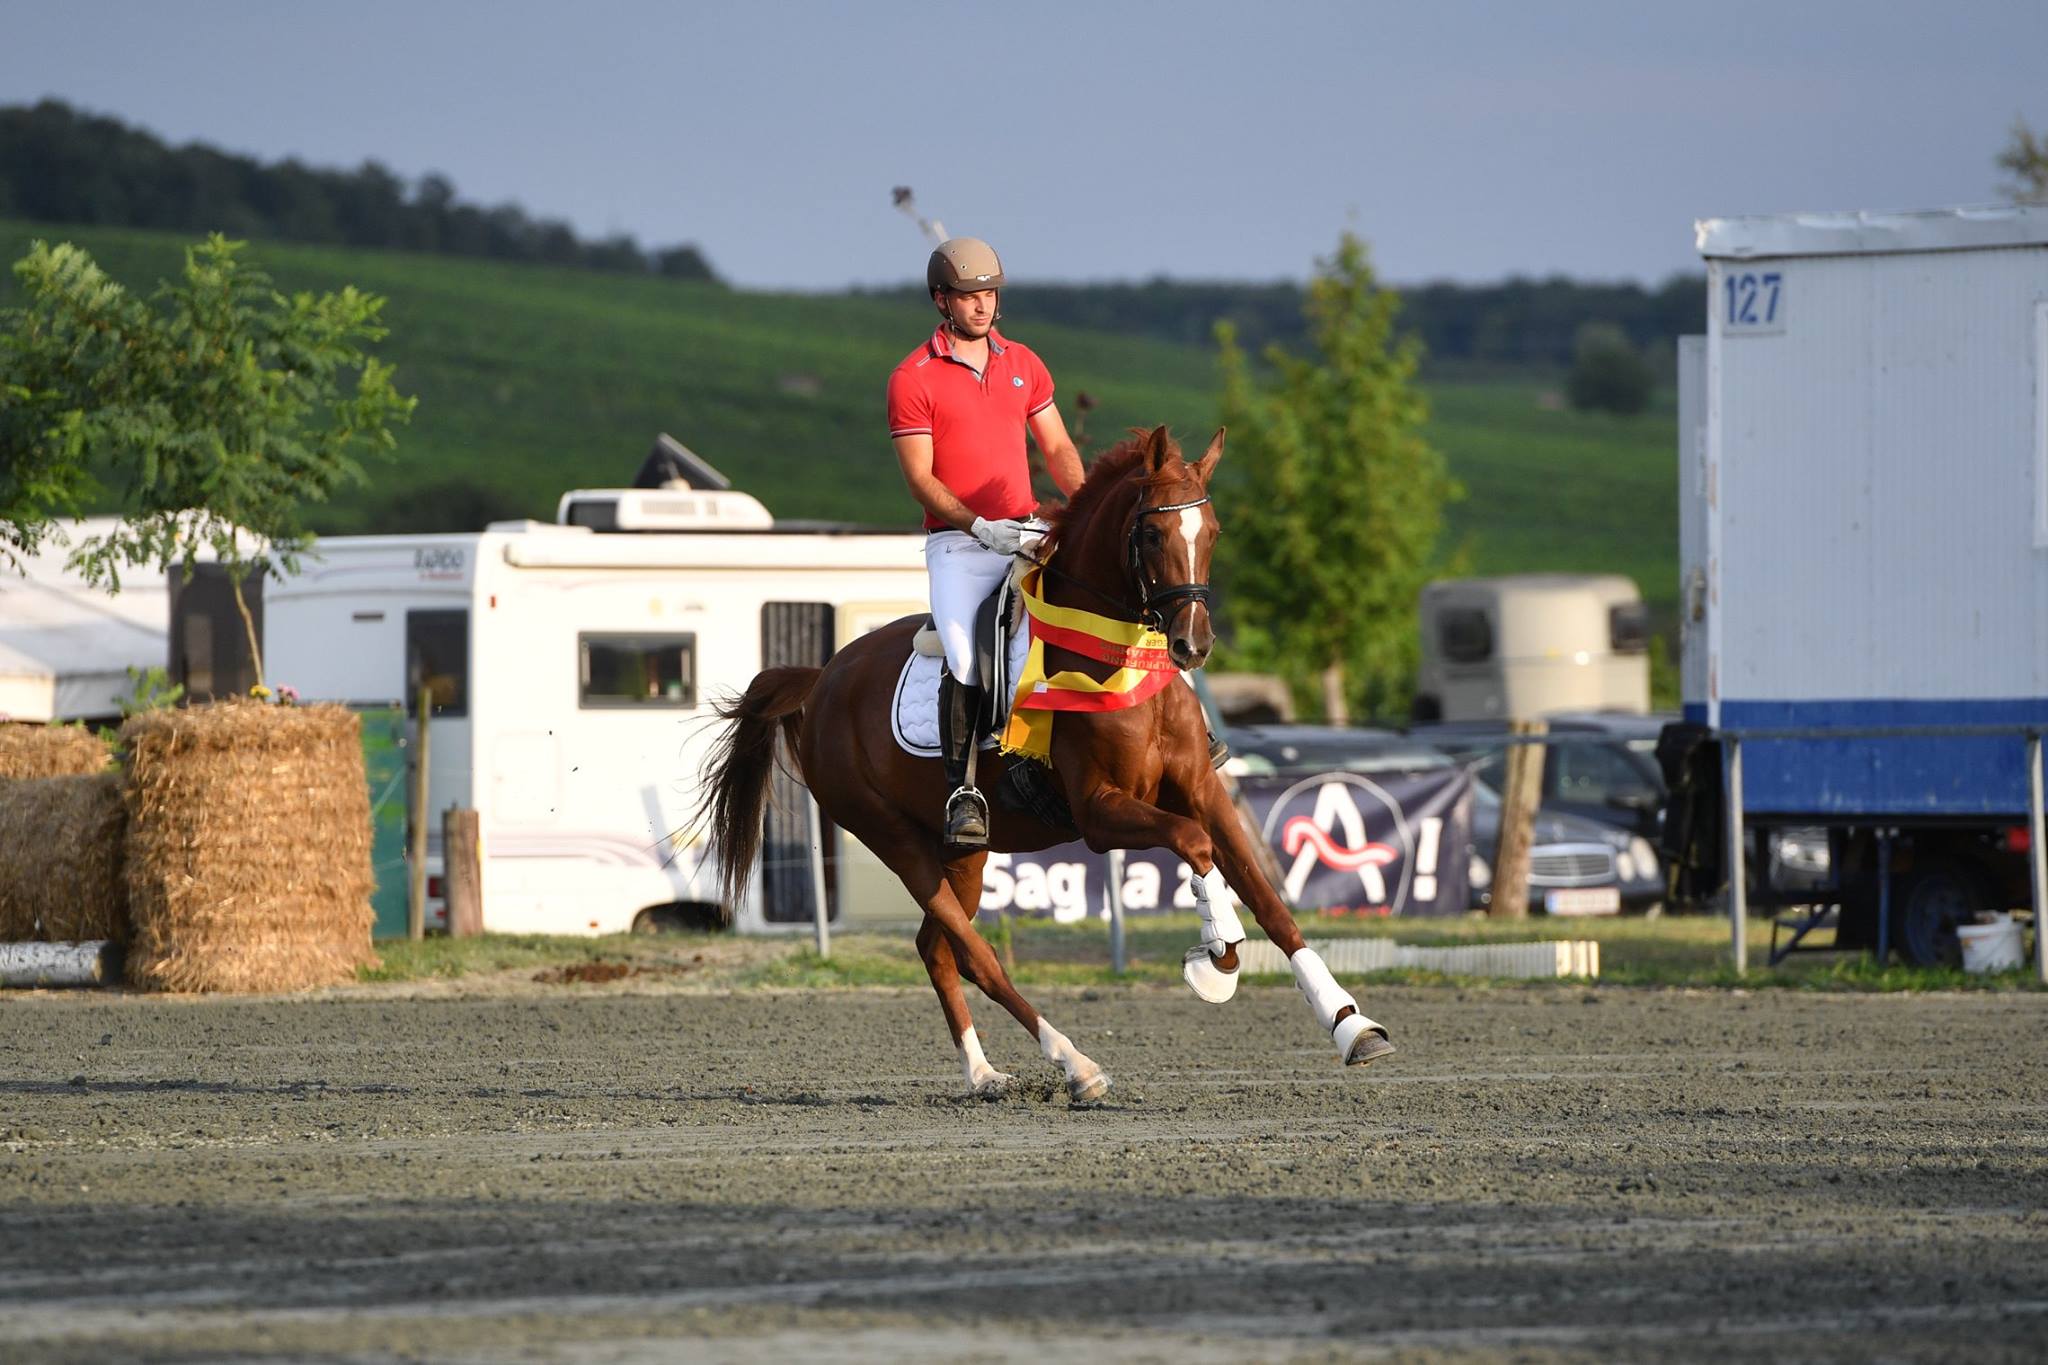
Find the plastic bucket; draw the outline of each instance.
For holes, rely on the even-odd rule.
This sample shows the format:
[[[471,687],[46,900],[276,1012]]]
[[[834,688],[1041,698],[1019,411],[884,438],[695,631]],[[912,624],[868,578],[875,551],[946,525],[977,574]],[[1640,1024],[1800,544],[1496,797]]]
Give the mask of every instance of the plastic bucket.
[[[2019,968],[2023,963],[2022,933],[2019,924],[2008,915],[1998,915],[1991,922],[1956,927],[1964,971],[1975,974],[1989,974]]]

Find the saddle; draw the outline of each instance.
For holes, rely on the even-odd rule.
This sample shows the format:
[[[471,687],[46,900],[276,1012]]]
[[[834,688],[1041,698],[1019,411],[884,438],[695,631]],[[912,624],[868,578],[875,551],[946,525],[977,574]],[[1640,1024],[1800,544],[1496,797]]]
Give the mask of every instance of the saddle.
[[[977,751],[993,748],[1007,721],[1029,645],[1016,572],[1012,574],[977,608],[973,633],[981,707],[971,719]],[[941,757],[939,710],[946,668],[943,645],[933,619],[929,615],[914,635],[912,652],[900,673],[891,710],[893,736],[905,751],[921,757]],[[1025,813],[1056,829],[1073,829],[1072,815],[1049,768],[1040,763],[1014,762],[1006,765],[994,788],[995,800],[1003,807]]]
[[[1020,636],[1020,601],[1014,573],[1006,577],[976,610],[972,634],[976,663],[976,679],[983,698],[982,714],[973,718],[978,740],[998,732],[1009,714],[1018,660],[1012,657],[1012,636]],[[929,614],[913,638],[914,655],[944,659],[944,649],[934,618]]]

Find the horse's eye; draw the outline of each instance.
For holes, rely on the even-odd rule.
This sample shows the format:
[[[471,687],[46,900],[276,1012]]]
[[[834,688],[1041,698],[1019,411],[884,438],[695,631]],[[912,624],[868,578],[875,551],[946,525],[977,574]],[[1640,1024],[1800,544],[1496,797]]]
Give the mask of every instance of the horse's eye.
[[[1146,527],[1144,535],[1144,540],[1148,547],[1157,547],[1162,541],[1162,533],[1155,527]]]

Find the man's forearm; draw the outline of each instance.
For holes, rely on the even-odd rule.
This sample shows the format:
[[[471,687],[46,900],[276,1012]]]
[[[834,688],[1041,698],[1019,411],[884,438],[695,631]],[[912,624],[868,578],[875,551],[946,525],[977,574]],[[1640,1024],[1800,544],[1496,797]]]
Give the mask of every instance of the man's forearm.
[[[912,494],[931,516],[962,532],[969,531],[976,517],[975,513],[935,477],[928,475],[922,478],[910,478],[909,483]]]
[[[1047,472],[1061,492],[1071,497],[1084,480],[1085,474],[1077,448],[1070,440],[1045,453]]]

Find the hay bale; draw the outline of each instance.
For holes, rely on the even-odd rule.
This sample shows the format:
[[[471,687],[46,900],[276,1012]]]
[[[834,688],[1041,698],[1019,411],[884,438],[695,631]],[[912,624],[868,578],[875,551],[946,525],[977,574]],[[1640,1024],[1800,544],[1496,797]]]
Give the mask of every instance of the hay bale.
[[[111,761],[108,750],[94,734],[80,726],[21,723],[0,723],[0,778],[38,778],[92,774],[105,770]]]
[[[124,840],[127,819],[119,771],[89,775],[0,780],[0,941],[55,941],[126,940],[127,928]]]
[[[370,820],[357,717],[340,706],[284,707],[236,701],[139,715],[122,725],[121,738],[129,757],[127,870],[132,928],[126,975],[136,986],[177,991],[270,991],[302,989],[351,980],[358,966],[372,961]]]

